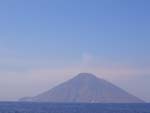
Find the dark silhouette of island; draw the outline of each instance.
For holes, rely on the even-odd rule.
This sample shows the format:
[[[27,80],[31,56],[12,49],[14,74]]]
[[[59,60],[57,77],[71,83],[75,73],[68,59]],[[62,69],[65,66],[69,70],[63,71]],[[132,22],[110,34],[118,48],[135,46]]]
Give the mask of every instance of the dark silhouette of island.
[[[89,73],[81,73],[74,77],[74,78],[63,83],[55,87],[50,90],[40,94],[34,97],[28,97],[20,99],[20,101],[31,102],[43,102],[62,103],[144,103],[144,101],[140,99],[133,95],[132,95],[120,88],[105,80],[98,78],[94,75]]]

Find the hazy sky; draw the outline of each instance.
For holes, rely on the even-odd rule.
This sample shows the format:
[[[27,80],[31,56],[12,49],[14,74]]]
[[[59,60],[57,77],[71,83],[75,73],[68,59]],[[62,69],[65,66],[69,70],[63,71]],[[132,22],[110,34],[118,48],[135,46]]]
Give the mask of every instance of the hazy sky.
[[[74,76],[80,72],[88,72],[93,73],[102,78],[104,78],[125,89],[131,93],[147,101],[150,101],[150,92],[149,88],[150,82],[150,6],[150,0],[1,0],[0,3],[0,100],[15,100],[21,97],[35,95],[52,87],[63,81],[68,79]]]

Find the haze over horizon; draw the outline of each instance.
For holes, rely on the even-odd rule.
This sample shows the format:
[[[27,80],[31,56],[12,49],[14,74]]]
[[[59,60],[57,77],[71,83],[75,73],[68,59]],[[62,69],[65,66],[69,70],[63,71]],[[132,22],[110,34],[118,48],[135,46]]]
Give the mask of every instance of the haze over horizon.
[[[150,1],[148,0],[143,1],[139,0],[127,0],[123,1],[115,0],[63,0],[65,1],[59,0],[54,1],[46,0],[6,0],[4,1],[0,1],[0,44],[0,92],[1,90],[0,101],[16,100],[25,96],[35,95],[46,90],[51,88],[60,83],[71,78],[81,72],[93,73],[99,77],[110,81],[120,87],[148,102],[150,102],[150,91],[148,86],[150,85],[150,35],[149,31],[150,27],[150,6],[149,8]]]

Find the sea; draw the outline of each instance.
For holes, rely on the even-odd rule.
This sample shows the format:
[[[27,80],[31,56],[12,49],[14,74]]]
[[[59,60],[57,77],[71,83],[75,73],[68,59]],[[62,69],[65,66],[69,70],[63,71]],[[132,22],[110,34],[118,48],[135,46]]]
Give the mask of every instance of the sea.
[[[0,102],[0,113],[150,113],[150,104],[83,104],[85,103],[80,104],[64,103],[38,103],[20,102]]]

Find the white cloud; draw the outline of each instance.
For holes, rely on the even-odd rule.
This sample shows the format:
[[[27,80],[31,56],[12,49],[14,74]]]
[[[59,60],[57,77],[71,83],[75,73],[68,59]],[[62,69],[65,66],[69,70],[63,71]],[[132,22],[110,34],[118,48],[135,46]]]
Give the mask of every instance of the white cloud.
[[[94,56],[88,53],[84,53],[82,56],[82,62],[83,66],[88,66],[92,65],[92,64],[94,61]]]

